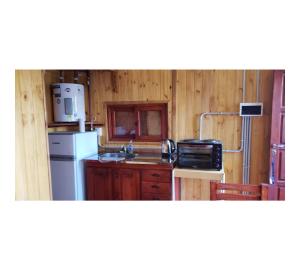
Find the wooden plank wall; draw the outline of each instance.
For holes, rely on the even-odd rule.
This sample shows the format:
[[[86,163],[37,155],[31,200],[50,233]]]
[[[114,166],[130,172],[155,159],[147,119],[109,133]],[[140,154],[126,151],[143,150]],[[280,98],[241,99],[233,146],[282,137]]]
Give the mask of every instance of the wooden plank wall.
[[[199,138],[199,118],[201,113],[208,112],[239,112],[239,104],[242,100],[242,84],[243,72],[231,70],[216,70],[186,71],[177,71],[176,84],[176,125],[177,127],[176,140],[191,138]],[[264,104],[264,116],[253,119],[252,130],[251,163],[250,166],[250,182],[254,184],[268,181],[268,168],[269,160],[268,149],[270,138],[270,129],[271,109],[273,78],[273,72],[265,70],[260,74],[261,100]],[[202,132],[204,138],[211,138],[223,140],[224,149],[237,149],[240,147],[241,125],[241,118],[238,116],[206,116],[204,122],[204,126]],[[237,183],[242,183],[242,153],[224,153],[224,166],[226,177],[226,182]],[[245,102],[256,102],[256,71],[248,70],[246,78],[246,95]],[[182,186],[182,197],[188,200],[191,186],[197,184],[193,181],[187,178],[186,184]],[[201,187],[198,186],[199,194],[201,194]],[[198,197],[194,194],[194,198]]]
[[[47,200],[51,199],[50,177],[48,151],[48,144],[45,114],[46,110],[45,105],[43,71],[19,70],[15,74],[15,80],[16,90],[15,94],[16,120],[16,136],[15,140],[16,146],[16,192],[15,196],[17,200]]]
[[[96,117],[96,121],[106,124],[106,104],[112,102],[133,102],[162,101],[168,103],[168,114],[169,136],[176,140],[199,137],[199,115],[204,112],[237,112],[242,98],[242,86],[243,70],[180,70],[176,71],[174,80],[172,80],[172,71],[168,70],[122,70],[116,71],[92,70],[91,75],[91,112]],[[252,140],[250,172],[250,179],[253,184],[262,182],[268,179],[269,150],[271,106],[273,81],[273,71],[263,70],[260,75],[261,99],[264,103],[264,116],[253,120],[252,129]],[[240,116],[228,116],[224,117],[214,116],[207,116],[204,121],[203,137],[221,139],[226,149],[236,149],[240,147],[241,121]],[[225,153],[224,157],[226,181],[234,183],[242,183],[242,153]],[[256,101],[256,70],[248,70],[246,84],[246,102]],[[58,81],[58,71],[46,71],[46,85]],[[52,101],[49,92],[46,98],[49,109]],[[48,110],[48,121],[52,121],[52,111]],[[104,130],[104,142],[108,144],[105,125]],[[176,90],[172,89],[172,81],[176,84]],[[85,83],[85,78],[81,77],[81,83]],[[172,109],[176,112],[172,118]],[[177,128],[172,131],[172,125]],[[51,73],[56,72],[55,76]],[[175,95],[171,96],[174,91]]]

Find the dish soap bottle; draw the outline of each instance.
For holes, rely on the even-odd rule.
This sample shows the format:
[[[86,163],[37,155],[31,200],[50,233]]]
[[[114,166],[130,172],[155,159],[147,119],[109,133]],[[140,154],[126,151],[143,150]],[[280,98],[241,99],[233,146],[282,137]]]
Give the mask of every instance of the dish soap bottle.
[[[127,153],[131,155],[133,154],[134,148],[132,140],[131,139],[127,147]]]

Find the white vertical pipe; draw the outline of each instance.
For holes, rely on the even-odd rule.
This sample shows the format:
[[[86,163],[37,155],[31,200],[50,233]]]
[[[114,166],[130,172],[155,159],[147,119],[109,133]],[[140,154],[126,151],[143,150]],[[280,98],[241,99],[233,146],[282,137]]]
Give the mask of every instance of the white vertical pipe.
[[[249,144],[249,117],[247,117],[247,138],[246,142],[247,146],[247,151],[245,153],[245,159],[246,157],[245,164],[246,164],[245,169],[245,176],[246,174],[245,180],[245,184],[248,184],[249,183],[248,170],[248,160]]]
[[[242,131],[243,147],[243,156],[242,167],[243,171],[242,178],[244,183],[245,175],[245,158],[244,160],[245,152],[245,146],[246,148],[245,143],[245,126],[246,120],[245,122],[245,118],[243,115],[242,120]]]
[[[250,183],[250,165],[251,149],[251,140],[252,124],[252,119],[250,116],[249,121],[249,129],[248,144],[248,154],[247,152],[248,156],[247,158],[248,166],[247,170],[248,172],[247,171],[248,176],[248,183]]]
[[[246,180],[246,160],[247,144],[247,117],[244,117],[244,141],[243,162],[243,184],[245,184]]]

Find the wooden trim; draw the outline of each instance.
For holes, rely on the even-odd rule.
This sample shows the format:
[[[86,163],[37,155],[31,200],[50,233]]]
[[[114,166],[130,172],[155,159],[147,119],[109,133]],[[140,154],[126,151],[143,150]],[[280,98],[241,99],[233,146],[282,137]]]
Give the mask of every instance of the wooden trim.
[[[188,178],[202,179],[211,180],[211,179],[216,180],[223,180],[224,176],[224,172],[223,170],[219,171],[215,171],[199,170],[185,169],[175,168],[174,171],[174,175],[175,177]]]
[[[86,167],[98,167],[100,166],[104,168],[119,169],[117,168],[134,169],[141,169],[145,170],[145,164],[139,164],[129,163],[131,164],[122,161],[117,163],[113,162],[101,163],[97,160],[87,159],[85,159],[85,163]],[[161,164],[157,163],[159,164],[147,164],[147,171],[152,170],[166,170],[170,172],[171,173],[171,171],[174,167],[175,166],[174,163],[167,163]],[[170,175],[171,178],[171,174]]]
[[[262,196],[261,188],[262,190],[261,185],[241,184],[228,184],[220,183],[216,181],[211,181],[210,184],[210,200],[261,200],[261,194]]]
[[[241,184],[221,183],[217,183],[217,188],[221,190],[235,190],[239,191],[256,192],[260,192],[261,188],[259,185],[245,184]]]

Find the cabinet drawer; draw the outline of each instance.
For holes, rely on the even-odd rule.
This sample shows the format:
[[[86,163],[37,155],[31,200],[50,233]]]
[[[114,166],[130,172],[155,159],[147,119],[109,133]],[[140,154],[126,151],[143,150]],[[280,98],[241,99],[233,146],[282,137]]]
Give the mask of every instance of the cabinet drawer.
[[[147,193],[142,193],[142,200],[171,200],[171,194],[163,194]]]
[[[142,192],[145,193],[159,193],[170,194],[171,190],[171,184],[167,183],[153,182],[142,182]]]
[[[170,171],[154,170],[144,170],[142,171],[141,172],[142,176],[142,180],[145,181],[152,181],[167,182],[171,182],[171,173]]]

